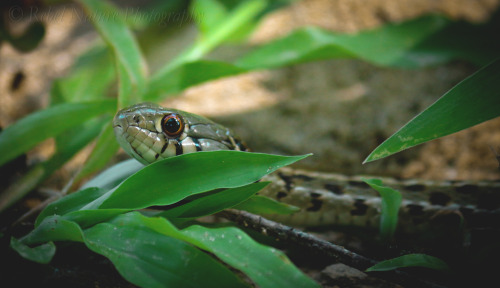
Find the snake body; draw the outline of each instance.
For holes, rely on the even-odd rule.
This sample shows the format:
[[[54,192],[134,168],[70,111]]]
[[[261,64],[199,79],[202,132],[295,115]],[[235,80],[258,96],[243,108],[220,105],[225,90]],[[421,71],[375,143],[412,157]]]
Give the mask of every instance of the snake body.
[[[344,175],[295,170],[288,168],[283,168],[263,179],[272,182],[260,194],[302,208],[299,212],[289,215],[265,215],[287,224],[301,226],[345,225],[378,228],[380,221],[381,200],[380,195],[357,176],[349,177]],[[229,150],[248,151],[247,147],[233,131],[204,117],[175,109],[167,109],[152,103],[141,103],[119,111],[112,122],[118,142],[125,151],[143,164],[149,164],[158,160],[182,154],[200,151]],[[400,231],[412,233],[451,226],[460,227],[464,219],[468,225],[483,225],[485,217],[498,212],[500,205],[500,182],[490,181],[467,182],[463,181],[444,181],[400,180],[382,178],[384,185],[397,189],[403,196],[398,222]]]

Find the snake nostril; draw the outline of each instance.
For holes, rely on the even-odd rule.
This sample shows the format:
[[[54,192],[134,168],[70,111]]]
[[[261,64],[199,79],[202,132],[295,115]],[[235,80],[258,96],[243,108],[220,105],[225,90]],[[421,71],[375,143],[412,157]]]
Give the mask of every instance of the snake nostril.
[[[138,125],[140,121],[140,120],[138,115],[134,115],[133,117],[133,121],[135,121]]]

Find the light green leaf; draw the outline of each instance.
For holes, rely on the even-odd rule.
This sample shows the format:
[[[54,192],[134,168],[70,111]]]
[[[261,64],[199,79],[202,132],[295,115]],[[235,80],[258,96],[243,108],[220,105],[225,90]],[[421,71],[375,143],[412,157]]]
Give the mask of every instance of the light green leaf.
[[[263,11],[266,6],[266,1],[262,0],[257,0],[253,1],[244,1],[232,10],[224,20],[219,22],[217,26],[213,28],[204,35],[190,48],[186,50],[171,62],[152,75],[149,88],[146,99],[158,99],[161,95],[163,88],[162,82],[167,80],[172,70],[186,63],[198,60],[227,39],[237,30],[256,17]],[[203,14],[203,11],[198,12]]]
[[[38,263],[45,264],[49,263],[52,259],[56,252],[56,248],[53,242],[45,243],[35,247],[30,247],[22,243],[18,240],[14,238],[11,238],[10,246],[24,258]]]
[[[115,101],[109,100],[101,100],[97,101],[76,103],[67,103],[53,106],[48,108],[31,114],[9,126],[5,130],[0,133],[0,151],[3,151],[0,155],[0,166],[32,148],[43,140],[57,135],[65,130],[78,125],[91,118],[104,113],[112,113],[116,108]]]
[[[161,160],[143,168],[118,186],[115,191],[98,199],[95,203],[89,205],[86,209],[92,209],[102,201],[99,208],[121,208],[140,209],[155,205],[170,205],[189,196],[219,188],[233,188],[249,184],[258,180],[263,176],[277,169],[295,162],[309,156],[281,156],[266,154],[235,151],[213,151],[186,154]]]
[[[409,122],[379,146],[365,159],[364,163],[380,159],[425,142],[466,129],[480,123],[494,118],[500,116],[500,80],[500,59],[488,65],[458,84],[445,94],[433,104]]]
[[[97,30],[113,52],[119,77],[119,107],[124,107],[140,101],[146,89],[147,81],[146,77],[147,73],[147,66],[139,47],[132,33],[128,28],[125,21],[117,8],[105,1],[91,0],[79,0]]]
[[[105,190],[109,190],[116,186],[124,180],[131,175],[135,173],[144,167],[144,165],[134,159],[130,159],[119,163],[105,170],[94,178],[82,185],[81,190],[92,187],[97,187],[101,188]]]
[[[51,105],[67,102],[78,102],[102,99],[110,85],[116,77],[116,75],[112,60],[113,59],[109,49],[101,44],[92,47],[78,58],[69,75],[58,79],[53,82],[51,92]]]
[[[498,21],[495,19],[490,23],[483,26],[475,26],[458,22],[453,22],[438,16],[427,16],[401,23],[390,24],[374,30],[364,31],[354,34],[341,34],[313,27],[298,30],[285,37],[271,42],[244,56],[236,62],[237,66],[247,69],[256,69],[273,68],[310,61],[337,58],[357,58],[381,66],[386,66],[406,68],[417,68],[441,63],[458,58],[466,59],[479,64],[485,64],[499,56],[499,44],[487,39],[491,39],[495,35],[492,31]],[[471,43],[483,43],[487,45],[471,45]]]
[[[445,262],[438,258],[429,255],[423,254],[408,254],[393,259],[382,261],[371,267],[365,270],[369,272],[376,271],[387,271],[405,267],[422,267],[429,268],[435,270],[446,271],[450,271],[449,266]]]
[[[258,287],[319,287],[319,285],[305,275],[291,263],[289,259],[281,252],[273,248],[264,246],[256,242],[242,231],[233,227],[228,227],[211,229],[195,225],[182,230],[182,233],[200,241],[207,247],[209,252],[214,254],[220,259],[235,268],[243,272],[255,282]]]
[[[217,261],[194,247],[180,240],[163,235],[143,225],[130,223],[126,225],[119,224],[120,217],[112,223],[102,223],[85,230],[85,243],[93,251],[109,258],[123,277],[134,284],[143,287],[245,287],[242,281],[237,278],[232,272]]]
[[[382,181],[378,179],[368,179],[362,178],[363,181],[369,185],[378,192],[379,192],[382,199],[381,208],[380,229],[380,233],[382,238],[387,240],[393,237],[397,227],[398,223],[398,215],[402,200],[402,196],[400,192],[389,187],[382,186]]]

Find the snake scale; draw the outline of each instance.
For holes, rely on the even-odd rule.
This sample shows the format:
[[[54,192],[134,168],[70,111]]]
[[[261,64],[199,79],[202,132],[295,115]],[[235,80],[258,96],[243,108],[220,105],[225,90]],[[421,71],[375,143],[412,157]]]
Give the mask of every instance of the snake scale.
[[[264,178],[272,183],[258,193],[285,203],[292,204],[302,209],[298,212],[291,215],[265,215],[277,221],[296,226],[325,226],[332,225],[377,228],[380,222],[381,199],[378,193],[363,182],[359,176],[348,176],[337,174],[313,172],[283,168]],[[158,160],[178,155],[200,151],[229,150],[249,151],[243,141],[229,129],[204,117],[175,109],[167,109],[152,103],[140,103],[119,111],[112,122],[118,142],[127,153],[142,163],[147,165]],[[444,181],[398,180],[378,177],[385,185],[396,189],[402,193],[403,199],[399,212],[398,229],[403,232],[416,233],[430,229],[441,229],[450,225],[460,226],[464,223],[469,226],[482,226],[491,215],[498,215],[500,204],[500,182],[492,181]]]

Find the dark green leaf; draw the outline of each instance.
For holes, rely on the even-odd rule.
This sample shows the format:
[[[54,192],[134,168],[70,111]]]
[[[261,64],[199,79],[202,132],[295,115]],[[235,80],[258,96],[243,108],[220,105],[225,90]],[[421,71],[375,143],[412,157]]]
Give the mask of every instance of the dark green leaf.
[[[9,126],[0,133],[0,151],[3,151],[0,155],[0,165],[4,164],[10,160],[34,147],[36,145],[47,138],[55,136],[67,129],[78,125],[87,120],[100,114],[113,112],[116,108],[115,101],[105,100],[96,101],[81,103],[69,103],[57,105],[31,114],[24,118]]]
[[[386,271],[393,270],[398,268],[407,267],[423,267],[443,271],[450,271],[449,266],[445,262],[438,258],[431,256],[423,254],[408,254],[403,256],[388,260],[380,262],[373,266],[367,269],[366,271]]]
[[[226,189],[222,191],[208,195],[201,194],[195,199],[183,205],[177,206],[158,215],[159,216],[169,218],[195,218],[215,213],[234,206],[244,201],[263,188],[269,183],[266,182],[258,182],[235,188]]]
[[[402,197],[401,193],[389,187],[382,186],[382,181],[378,179],[367,179],[363,178],[362,180],[369,185],[378,192],[379,192],[382,199],[381,208],[380,229],[380,233],[383,239],[388,239],[392,238],[396,230],[398,223],[398,216],[399,210],[401,205]]]
[[[264,196],[259,195],[255,195],[250,198],[242,203],[237,205],[233,208],[240,210],[244,210],[256,214],[291,214],[299,211],[300,208],[280,202]]]
[[[49,204],[39,215],[35,223],[35,227],[38,227],[45,218],[49,216],[57,215],[61,216],[73,211],[75,211],[85,206],[85,205],[103,195],[107,191],[96,187],[91,187],[68,195],[56,201]]]
[[[319,287],[319,285],[305,275],[291,263],[289,259],[281,252],[275,249],[261,245],[237,228],[229,227],[211,229],[200,226],[191,226],[182,230],[182,233],[200,241],[207,247],[209,252],[214,254],[220,259],[235,268],[243,272],[248,276],[260,287]]]
[[[82,231],[78,225],[74,222],[66,220],[61,216],[56,215],[44,218],[42,222],[33,230],[28,234],[21,239],[20,240],[23,244],[28,245],[38,244],[47,242],[52,241],[73,241],[82,242]]]
[[[10,246],[24,258],[38,263],[45,264],[49,263],[55,254],[56,250],[55,245],[51,242],[45,243],[35,247],[30,247],[25,245],[15,238],[11,238]]]
[[[134,284],[143,287],[246,287],[243,283],[229,270],[213,258],[190,245],[180,240],[163,235],[143,225],[134,225],[130,222],[125,225],[119,224],[120,216],[112,223],[102,223],[85,230],[85,243],[92,250],[109,258],[123,277]]]
[[[400,151],[437,138],[454,133],[499,116],[500,112],[500,80],[500,59],[495,61],[461,82],[454,87],[428,108],[413,119],[379,146],[365,159],[365,163],[389,156]]]
[[[249,184],[258,180],[263,176],[277,169],[295,162],[309,156],[281,156],[257,153],[251,153],[235,151],[212,151],[210,152],[200,152],[182,155],[165,159],[154,163],[144,168],[125,180],[112,194],[105,195],[87,207],[87,209],[100,208],[121,208],[140,209],[155,205],[170,205],[189,196],[219,188],[233,188]]]

